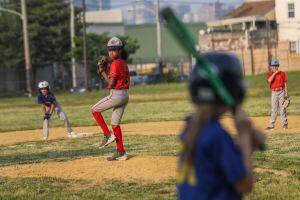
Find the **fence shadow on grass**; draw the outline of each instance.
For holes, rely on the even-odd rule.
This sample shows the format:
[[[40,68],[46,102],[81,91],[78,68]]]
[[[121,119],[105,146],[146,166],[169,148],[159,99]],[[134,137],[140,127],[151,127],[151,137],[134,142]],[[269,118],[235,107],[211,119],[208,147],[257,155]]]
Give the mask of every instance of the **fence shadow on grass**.
[[[112,148],[108,148],[100,151],[99,149],[95,148],[90,148],[88,149],[71,150],[65,151],[49,151],[40,153],[26,154],[21,154],[4,156],[0,156],[0,166],[5,166],[19,164],[27,164],[38,163],[48,161],[63,161],[76,159],[88,156],[101,156],[108,155],[108,153],[112,151]]]
[[[91,156],[108,156],[112,154],[116,151],[116,147],[114,143],[105,148],[99,150],[95,142],[96,137],[90,137],[90,138],[70,140],[60,139],[44,142],[42,141],[20,143],[6,146],[0,146],[0,150],[4,155],[0,156],[0,167],[3,166],[38,163],[52,161],[66,161]],[[136,135],[129,135],[123,137],[125,148],[128,154],[133,156],[142,155],[174,156],[177,154],[176,137],[172,135],[168,136],[164,136],[158,135],[154,136]]]

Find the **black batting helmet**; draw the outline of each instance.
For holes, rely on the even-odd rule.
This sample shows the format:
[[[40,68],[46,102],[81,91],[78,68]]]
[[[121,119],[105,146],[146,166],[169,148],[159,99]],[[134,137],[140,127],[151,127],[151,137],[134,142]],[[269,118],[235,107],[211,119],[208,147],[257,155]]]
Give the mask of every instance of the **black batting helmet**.
[[[236,105],[242,102],[245,95],[245,84],[243,78],[240,61],[237,57],[231,54],[222,52],[211,52],[204,54],[204,58],[210,63],[213,70],[217,76],[222,82],[234,99]],[[192,100],[195,104],[199,104],[203,103],[219,105],[224,105],[222,98],[215,91],[207,78],[205,71],[201,70],[201,66],[194,67],[190,76],[190,83],[189,87],[191,95]]]

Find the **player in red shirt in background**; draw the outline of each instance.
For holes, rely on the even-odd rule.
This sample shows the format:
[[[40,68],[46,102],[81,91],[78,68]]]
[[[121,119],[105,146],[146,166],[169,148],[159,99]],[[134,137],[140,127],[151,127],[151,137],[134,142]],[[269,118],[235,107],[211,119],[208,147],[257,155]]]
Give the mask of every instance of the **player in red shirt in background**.
[[[124,43],[118,37],[113,37],[108,41],[107,48],[109,56],[112,60],[108,74],[106,74],[105,70],[101,71],[100,73],[107,82],[110,93],[107,97],[103,98],[92,107],[92,112],[93,116],[104,133],[104,138],[102,142],[99,147],[101,149],[113,142],[116,141],[117,151],[113,156],[106,158],[110,161],[115,160],[127,160],[128,158],[123,146],[122,135],[120,124],[125,108],[129,100],[129,96],[128,91],[130,83],[130,79],[128,66],[126,62],[128,55],[124,48]],[[107,126],[101,113],[112,108],[113,110],[111,120],[111,125],[113,132],[110,131]]]
[[[288,126],[287,115],[286,110],[283,106],[283,103],[286,98],[288,98],[288,90],[286,76],[285,72],[281,71],[278,70],[279,64],[279,63],[276,59],[272,59],[270,65],[271,70],[272,71],[267,74],[267,80],[269,84],[272,91],[272,96],[271,100],[272,108],[271,116],[268,127],[264,130],[270,130],[274,129],[275,125],[275,123],[278,111],[280,109],[281,118],[282,122],[282,127],[287,130]]]

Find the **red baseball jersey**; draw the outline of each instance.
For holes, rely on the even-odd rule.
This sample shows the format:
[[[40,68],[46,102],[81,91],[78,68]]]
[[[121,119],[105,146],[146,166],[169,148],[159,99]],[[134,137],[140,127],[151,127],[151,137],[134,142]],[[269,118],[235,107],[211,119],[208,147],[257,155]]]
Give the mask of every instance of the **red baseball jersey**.
[[[117,59],[113,61],[110,67],[109,76],[115,78],[116,78],[116,83],[114,87],[112,88],[107,88],[110,89],[128,89],[130,84],[130,76],[128,66],[126,62],[122,59]]]
[[[285,72],[279,71],[281,72],[278,72],[275,76],[273,80],[270,84],[270,88],[273,90],[279,88],[284,88],[286,81],[286,76]],[[272,72],[269,72],[267,75],[267,79],[271,77],[272,76]]]

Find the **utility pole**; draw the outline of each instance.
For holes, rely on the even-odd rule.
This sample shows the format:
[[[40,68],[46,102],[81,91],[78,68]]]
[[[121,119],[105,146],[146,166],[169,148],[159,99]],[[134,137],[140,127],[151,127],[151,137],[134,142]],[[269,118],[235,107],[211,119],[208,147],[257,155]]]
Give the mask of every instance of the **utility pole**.
[[[26,75],[26,88],[29,96],[31,97],[32,93],[32,66],[31,62],[30,53],[29,42],[28,29],[27,25],[28,25],[27,15],[26,4],[26,0],[21,0],[21,8],[22,16],[23,32],[24,50],[25,57]]]
[[[88,90],[88,86],[87,73],[88,69],[87,68],[87,57],[86,40],[86,24],[85,13],[86,11],[85,0],[82,0],[83,16],[82,15],[83,19],[82,18],[83,22],[83,56],[84,72],[84,86],[86,90]]]
[[[163,75],[163,70],[162,53],[161,36],[161,32],[160,19],[160,13],[159,15],[160,9],[160,1],[158,0],[156,0],[156,27],[157,43],[157,50],[158,64],[159,72],[162,77]]]
[[[28,96],[31,97],[32,95],[32,66],[31,62],[30,53],[29,42],[28,29],[27,25],[28,25],[27,19],[26,0],[21,0],[21,13],[20,13],[16,11],[0,7],[0,11],[7,12],[11,14],[16,15],[20,17],[22,21],[23,34],[24,52],[25,60],[25,64],[26,74],[25,72],[26,80],[26,89],[28,93]]]
[[[70,28],[71,50],[71,54],[72,72],[72,84],[73,88],[77,87],[77,77],[76,62],[75,58],[73,54],[73,51],[75,47],[75,40],[74,42],[75,34],[75,13],[74,4],[74,0],[70,0]]]
[[[99,0],[99,10],[104,10],[103,7],[104,9],[104,5],[103,0]]]
[[[157,55],[160,59],[162,55],[161,39],[161,34],[160,19],[160,13],[159,15],[160,7],[160,1],[158,0],[156,0],[156,26],[157,42]]]
[[[266,21],[267,35],[267,48],[268,62],[267,66],[269,66],[271,60],[272,54],[271,56],[270,41],[270,21],[268,20]]]

